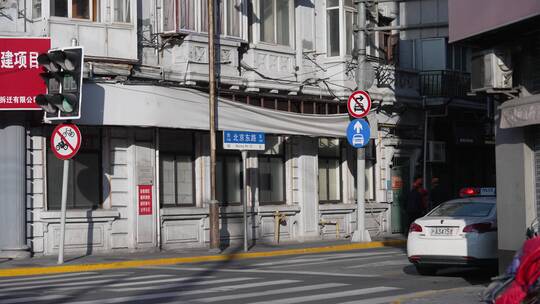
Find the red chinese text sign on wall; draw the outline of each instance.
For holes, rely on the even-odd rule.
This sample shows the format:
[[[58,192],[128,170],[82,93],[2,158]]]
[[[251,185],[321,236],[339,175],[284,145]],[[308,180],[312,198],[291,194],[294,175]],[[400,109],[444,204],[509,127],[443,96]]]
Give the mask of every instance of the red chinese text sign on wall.
[[[138,185],[138,199],[139,215],[151,215],[152,213],[152,185]]]
[[[39,66],[37,60],[38,54],[45,53],[50,49],[50,38],[14,38],[0,37],[0,110],[40,110],[41,108],[35,104],[35,96],[46,93],[46,85],[44,81],[40,76],[42,70]]]

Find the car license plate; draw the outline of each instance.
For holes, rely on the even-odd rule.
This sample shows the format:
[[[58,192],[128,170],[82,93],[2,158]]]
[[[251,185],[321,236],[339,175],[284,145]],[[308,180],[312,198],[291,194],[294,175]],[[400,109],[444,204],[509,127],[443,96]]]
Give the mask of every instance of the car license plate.
[[[431,235],[438,236],[450,236],[454,234],[454,228],[452,227],[432,227],[431,230]]]

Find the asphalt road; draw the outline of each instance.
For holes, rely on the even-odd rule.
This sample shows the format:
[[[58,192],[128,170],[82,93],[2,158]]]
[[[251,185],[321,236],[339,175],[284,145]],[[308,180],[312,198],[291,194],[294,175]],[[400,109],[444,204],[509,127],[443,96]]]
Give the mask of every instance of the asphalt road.
[[[355,303],[364,304],[387,303],[421,303],[427,297],[431,297],[428,303],[445,303],[451,299],[457,303],[477,302],[471,290],[475,292],[488,282],[493,273],[480,270],[449,269],[441,271],[435,276],[420,276],[408,262],[404,250],[400,248],[382,248],[347,252],[302,255],[207,263],[155,266],[128,269],[22,277],[0,278],[0,304],[27,303],[66,303],[89,304],[120,303],[276,303]],[[469,291],[467,299],[459,299],[459,295],[468,293],[459,291]],[[454,295],[448,295],[448,290],[454,290]]]

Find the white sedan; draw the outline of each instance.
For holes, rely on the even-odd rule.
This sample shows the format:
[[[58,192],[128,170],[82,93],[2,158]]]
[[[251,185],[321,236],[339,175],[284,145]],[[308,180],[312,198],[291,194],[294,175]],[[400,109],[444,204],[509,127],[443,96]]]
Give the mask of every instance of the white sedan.
[[[467,197],[446,202],[440,205],[425,216],[414,221],[410,226],[407,243],[407,253],[409,261],[414,264],[419,274],[435,274],[438,268],[449,266],[480,266],[497,264],[497,232],[496,197]]]

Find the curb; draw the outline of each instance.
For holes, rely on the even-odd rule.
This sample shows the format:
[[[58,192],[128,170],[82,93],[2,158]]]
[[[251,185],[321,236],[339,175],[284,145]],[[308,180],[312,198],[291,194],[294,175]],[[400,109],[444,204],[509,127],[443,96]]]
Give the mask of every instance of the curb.
[[[72,265],[14,268],[0,269],[0,277],[40,275],[49,274],[75,272],[84,272],[102,270],[122,269],[149,266],[169,265],[176,264],[193,263],[223,261],[250,259],[265,257],[270,257],[305,254],[331,252],[347,251],[359,249],[363,249],[378,248],[390,246],[404,246],[407,240],[388,240],[386,241],[381,241],[365,243],[358,243],[342,245],[293,249],[246,253],[239,253],[218,255],[198,256],[173,258],[151,259],[137,260],[118,262]]]

